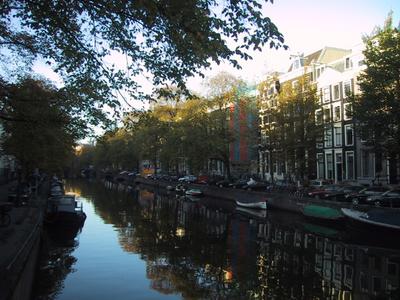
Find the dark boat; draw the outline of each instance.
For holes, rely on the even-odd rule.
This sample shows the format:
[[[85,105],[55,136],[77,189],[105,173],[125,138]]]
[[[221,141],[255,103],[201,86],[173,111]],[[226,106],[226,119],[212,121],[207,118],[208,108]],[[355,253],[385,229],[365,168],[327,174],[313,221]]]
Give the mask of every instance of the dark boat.
[[[56,197],[52,197],[48,199],[46,215],[45,219],[45,223],[53,227],[68,228],[78,228],[82,227],[86,218],[86,214],[83,212],[82,205],[78,206],[78,202],[76,200],[75,195],[64,195]]]
[[[342,208],[342,211],[345,216],[352,221],[355,225],[359,225],[368,228],[378,229],[400,233],[400,210],[394,209],[372,209],[366,212],[361,211],[352,209]]]

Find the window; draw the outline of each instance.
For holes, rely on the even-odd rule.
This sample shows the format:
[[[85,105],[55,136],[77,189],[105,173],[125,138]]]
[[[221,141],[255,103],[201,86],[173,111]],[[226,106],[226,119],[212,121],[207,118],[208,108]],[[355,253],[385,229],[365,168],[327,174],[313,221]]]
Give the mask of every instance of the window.
[[[334,107],[334,116],[333,118],[335,122],[340,121],[341,119],[341,109],[340,105],[338,105]]]
[[[321,70],[318,68],[316,71],[316,78],[319,78],[321,73]]]
[[[340,91],[339,84],[335,85],[334,86],[333,92],[334,96],[334,100],[338,100],[340,97]]]
[[[323,137],[324,136],[320,135],[316,138],[316,146],[318,149],[322,149],[324,145],[323,141]]]
[[[326,179],[333,179],[333,160],[332,153],[326,153]]]
[[[345,104],[344,105],[344,120],[350,120],[352,117],[352,105],[351,103],[347,103]]]
[[[316,124],[319,125],[323,123],[323,113],[321,109],[317,110],[316,109],[315,116]]]
[[[346,176],[347,180],[353,180],[354,178],[354,152],[352,151],[348,151],[350,152],[346,152]]]
[[[323,113],[324,111],[324,120],[326,123],[330,122],[331,118],[331,111],[329,107],[328,108],[324,108]]]
[[[373,153],[372,153],[367,150],[362,150],[361,153],[361,158],[362,176],[365,177],[372,177],[373,175],[373,170],[374,160]]]
[[[325,89],[324,87],[322,91],[323,93],[323,102],[329,102],[330,100],[330,91],[329,87],[325,87]]]
[[[343,96],[346,97],[350,95],[353,92],[352,87],[350,79],[349,81],[344,82],[343,86],[344,94]]]
[[[348,146],[352,146],[354,142],[353,129],[353,125],[351,124],[347,124],[349,125],[345,125],[345,145]]]
[[[332,132],[331,128],[326,128],[325,131],[325,147],[332,147]]]
[[[334,130],[334,141],[335,147],[339,147],[342,146],[342,129],[341,125],[335,125]]]
[[[324,162],[323,155],[324,154],[320,153],[318,154],[317,155],[317,176],[319,179],[323,179],[324,175]]]
[[[352,62],[350,58],[351,57],[347,57],[345,60],[345,69],[350,69],[352,66]]]

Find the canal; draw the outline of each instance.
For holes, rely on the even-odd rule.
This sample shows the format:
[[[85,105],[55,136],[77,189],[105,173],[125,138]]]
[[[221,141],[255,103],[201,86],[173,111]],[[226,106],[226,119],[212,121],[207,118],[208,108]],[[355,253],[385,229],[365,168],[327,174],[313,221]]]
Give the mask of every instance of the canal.
[[[388,245],[362,239],[345,228],[334,228],[308,222],[301,216],[278,211],[269,211],[267,215],[262,213],[236,209],[233,204],[220,199],[202,198],[198,201],[185,200],[169,194],[165,190],[151,191],[143,187],[126,191],[120,187],[85,181],[77,181],[66,184],[66,190],[77,194],[82,202],[87,218],[81,232],[68,239],[45,238],[43,245],[43,253],[37,273],[32,299],[97,299],[304,299],[400,299],[400,251]]]

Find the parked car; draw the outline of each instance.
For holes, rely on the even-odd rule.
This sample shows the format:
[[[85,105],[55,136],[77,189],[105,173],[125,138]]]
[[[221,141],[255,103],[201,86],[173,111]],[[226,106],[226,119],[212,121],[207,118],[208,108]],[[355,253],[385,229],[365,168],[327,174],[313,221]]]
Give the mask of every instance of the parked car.
[[[247,186],[248,179],[239,179],[233,182],[234,183],[229,184],[229,187],[236,189],[240,189],[244,187],[246,184]]]
[[[327,185],[325,186],[321,186],[320,188],[316,188],[308,191],[307,194],[310,197],[317,199],[324,199],[328,197],[328,195],[339,192],[342,188],[342,186],[338,185]]]
[[[373,205],[380,207],[388,207],[399,208],[400,206],[400,188],[393,188],[379,195],[367,197],[365,202],[368,204]]]
[[[289,191],[296,188],[295,187],[294,184],[284,180],[277,180],[272,184],[268,185],[266,188],[267,191]]]
[[[197,178],[196,183],[201,184],[208,184],[209,182],[209,176],[205,175],[199,175]]]
[[[208,180],[208,184],[211,185],[217,185],[217,183],[224,180],[224,177],[223,176],[215,175],[214,176],[210,176]]]
[[[349,195],[358,193],[360,191],[365,188],[364,186],[356,185],[343,185],[339,190],[328,193],[325,197],[326,200],[337,201],[342,202],[347,201],[351,201],[351,198],[348,197]]]
[[[353,204],[367,204],[366,199],[371,196],[377,196],[382,194],[385,192],[391,190],[387,187],[379,186],[371,186],[373,187],[368,187],[364,189],[363,189],[357,193],[350,194],[349,193],[348,198],[350,198]]]
[[[314,180],[310,181],[309,186],[310,188],[319,189],[328,185],[331,185],[332,183],[331,181],[327,180],[319,179],[321,180]]]
[[[184,176],[178,179],[179,182],[192,183],[196,182],[197,178],[196,176],[192,175],[187,175],[185,176]]]
[[[247,190],[250,191],[264,191],[266,190],[268,185],[266,182],[261,181],[257,181],[253,180],[255,181],[248,181],[247,184],[242,187],[242,188]]]
[[[214,184],[217,186],[220,187],[229,187],[230,185],[231,183],[232,185],[232,181],[228,179],[223,179],[218,181]]]

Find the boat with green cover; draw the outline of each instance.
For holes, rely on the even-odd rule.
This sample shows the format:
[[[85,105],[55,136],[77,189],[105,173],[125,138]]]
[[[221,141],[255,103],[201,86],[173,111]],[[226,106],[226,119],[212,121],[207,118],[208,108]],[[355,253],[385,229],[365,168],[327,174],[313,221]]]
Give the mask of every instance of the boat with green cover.
[[[309,217],[315,219],[330,221],[336,221],[341,219],[344,218],[344,217],[340,209],[330,207],[321,205],[312,204],[308,204],[303,207],[303,211],[302,211],[304,216]]]

